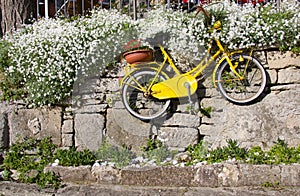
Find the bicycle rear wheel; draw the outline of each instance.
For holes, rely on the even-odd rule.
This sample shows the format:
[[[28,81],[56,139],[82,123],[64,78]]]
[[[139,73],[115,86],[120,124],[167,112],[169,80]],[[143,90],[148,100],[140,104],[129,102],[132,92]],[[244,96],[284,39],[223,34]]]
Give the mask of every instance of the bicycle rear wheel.
[[[160,100],[153,97],[150,92],[143,91],[141,87],[148,89],[153,80],[156,80],[153,84],[167,79],[167,77],[161,74],[158,75],[158,78],[154,79],[156,74],[158,73],[154,70],[148,69],[139,69],[128,76],[124,81],[122,89],[122,100],[125,107],[129,113],[138,118],[142,120],[150,120],[158,117],[165,113],[169,106],[171,101],[169,100]]]
[[[240,79],[232,70],[227,61],[225,61],[221,64],[219,69],[217,73],[217,86],[219,90],[223,97],[230,101],[234,103],[240,104],[244,104],[249,103],[257,99],[263,92],[266,86],[267,76],[264,68],[260,62],[256,59],[250,56],[243,54],[239,55],[236,55],[231,59],[232,63],[236,68],[235,69],[244,79]]]

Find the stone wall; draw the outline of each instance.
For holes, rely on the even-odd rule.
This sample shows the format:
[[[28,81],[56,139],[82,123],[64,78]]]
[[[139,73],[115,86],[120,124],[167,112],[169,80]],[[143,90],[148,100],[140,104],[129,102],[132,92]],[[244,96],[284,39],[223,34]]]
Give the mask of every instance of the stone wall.
[[[42,108],[28,109],[22,102],[16,103],[0,102],[0,147],[6,147],[21,137],[33,136],[39,138],[47,136],[52,136],[54,142],[62,147],[75,146],[80,149],[87,148],[94,150],[98,148],[104,138],[110,143],[118,146],[125,145],[138,152],[141,146],[145,145],[149,137],[157,137],[172,149],[184,150],[188,145],[198,143],[202,138],[210,146],[215,147],[227,144],[226,139],[236,139],[242,147],[250,147],[256,145],[267,148],[273,145],[278,138],[286,140],[289,145],[300,145],[300,57],[290,53],[270,52],[262,52],[259,57],[264,63],[270,78],[268,89],[265,93],[263,99],[253,104],[244,106],[235,105],[222,98],[218,91],[212,87],[209,77],[201,81],[199,90],[192,96],[195,110],[191,111],[187,99],[174,100],[169,114],[149,122],[144,122],[133,117],[125,110],[120,100],[119,85],[119,77],[123,75],[123,67],[107,69],[100,77],[94,76],[86,79],[80,84],[75,84],[73,102],[73,106],[58,106],[50,108]],[[211,115],[203,115],[199,110],[212,107]]]

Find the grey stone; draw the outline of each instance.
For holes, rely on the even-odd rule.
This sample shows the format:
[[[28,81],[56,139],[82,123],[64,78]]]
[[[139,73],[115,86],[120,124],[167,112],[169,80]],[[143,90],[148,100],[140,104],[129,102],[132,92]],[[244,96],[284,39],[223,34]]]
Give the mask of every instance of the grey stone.
[[[122,181],[120,182],[124,185],[128,185],[149,186],[166,186],[175,187],[186,186],[190,186],[191,182],[191,180],[194,176],[195,170],[193,167],[144,167],[146,168],[134,169],[125,169],[121,170]]]
[[[62,134],[62,146],[65,147],[69,147],[74,146],[73,138],[73,134]]]
[[[268,55],[268,64],[270,69],[281,69],[286,68],[292,65],[300,66],[300,55],[295,55],[291,52],[284,52],[286,53],[278,52],[269,52]]]
[[[238,167],[237,166],[237,165],[232,164],[228,164],[224,163],[222,169],[218,175],[218,182],[219,186],[230,186],[235,187],[233,186],[238,186],[240,182],[240,172]]]
[[[168,119],[163,122],[163,126],[175,126],[192,127],[198,127],[200,124],[200,117],[198,115],[194,115],[183,113],[174,113],[171,118]]]
[[[10,137],[10,144],[15,143],[18,138],[33,137],[38,138],[42,138],[51,136],[54,143],[61,146],[61,135],[62,113],[62,109],[58,107],[54,108],[47,108],[27,109],[23,109],[8,114],[9,129]]]
[[[112,67],[107,67],[104,74],[101,77],[101,78],[104,77],[119,78],[117,77],[124,76],[125,74],[124,66],[127,64],[118,63],[116,66]]]
[[[284,85],[279,85],[273,86],[270,88],[271,92],[275,92],[273,93],[278,94],[278,92],[280,93],[281,91],[285,91],[289,90],[296,91],[300,88],[300,84],[282,84]]]
[[[196,144],[198,141],[199,140],[198,135],[198,130],[195,128],[189,128],[171,127],[161,127],[158,132],[158,139],[162,141],[167,146],[173,149],[183,150],[187,148],[190,145]]]
[[[231,163],[221,163],[209,165],[180,167],[170,166],[159,167],[151,166],[134,168],[134,167],[118,169],[107,166],[94,165],[93,167],[89,166],[70,167],[54,166],[47,166],[43,172],[53,172],[61,177],[64,186],[57,190],[51,189],[43,189],[39,190],[36,185],[33,185],[0,181],[0,192],[4,195],[30,195],[47,195],[46,193],[51,193],[57,195],[83,195],[81,194],[95,195],[99,194],[118,195],[175,195],[205,195],[279,195],[299,195],[300,191],[299,186],[299,177],[300,165],[259,165]],[[265,183],[273,184],[276,187],[262,187]]]
[[[84,94],[88,94],[93,93],[96,91],[98,78],[87,78],[81,81],[80,79],[75,82],[73,90],[75,91],[73,93],[77,95],[78,94],[80,95]]]
[[[267,72],[270,78],[270,83],[272,84],[276,84],[278,79],[278,75],[276,70],[267,70]]]
[[[266,183],[272,183],[281,182],[281,171],[280,166],[266,165],[260,165],[244,164],[240,164],[239,167],[240,172],[239,177],[238,185],[241,186],[261,186]]]
[[[300,178],[299,180],[300,174],[300,165],[286,165],[281,167],[281,175],[280,184],[284,184],[286,186],[300,186]]]
[[[41,124],[39,118],[35,118],[31,120],[28,120],[28,121],[27,125],[29,129],[33,134],[34,135],[38,134],[41,130]]]
[[[13,102],[1,101],[0,102],[0,113],[4,113],[8,114],[13,112],[18,109],[24,107],[18,104]]]
[[[288,67],[288,68],[280,70],[279,69],[278,76],[278,82],[279,84],[286,83],[300,83],[300,78],[299,80],[300,73],[300,69],[295,67]],[[300,62],[299,63],[300,65]]]
[[[87,148],[91,150],[97,150],[100,146],[102,142],[102,138],[104,127],[105,120],[103,115],[99,114],[75,114],[74,124],[75,134],[75,146],[81,148]]]
[[[300,133],[297,122],[300,111],[299,105],[300,101],[297,97],[300,97],[300,91],[296,90],[290,90],[288,91],[282,91],[269,94],[260,102],[250,105],[242,106],[231,104],[225,100],[221,110],[218,112],[214,109],[210,118],[203,118],[203,123],[199,128],[201,134],[205,134],[204,140],[211,144],[213,148],[226,145],[228,139],[233,139],[238,141],[241,146],[246,147],[250,147],[259,143],[259,146],[266,148],[272,147],[279,137],[283,137],[287,141],[293,139],[293,143],[300,142]],[[216,100],[216,104],[214,104],[215,99],[210,99],[211,104],[213,107],[220,108],[219,104],[221,105],[219,100]],[[254,144],[249,146],[252,142]]]
[[[92,175],[96,177],[98,183],[103,184],[120,184],[121,180],[121,173],[119,169],[112,168],[111,166],[93,166],[92,169]]]
[[[73,126],[74,122],[73,124],[73,119],[69,120],[64,120],[63,123],[62,128],[62,132],[63,134],[67,134],[74,133],[74,128]]]
[[[5,148],[9,147],[9,131],[7,115],[6,113],[0,113],[0,148]]]
[[[115,78],[102,78],[98,81],[97,92],[103,93],[106,92],[114,92],[119,90],[119,79]]]
[[[213,135],[212,130],[215,130],[211,127],[214,125],[200,124],[202,125],[198,128],[199,130],[201,135],[212,135],[212,133]]]
[[[218,164],[214,165],[205,165],[198,167],[195,168],[196,170],[195,174],[194,172],[194,177],[191,182],[193,186],[204,187],[218,187],[219,185],[219,179],[218,175],[222,169],[222,167]]]
[[[89,184],[72,184],[68,183],[56,190],[51,188],[39,189],[37,185],[33,184],[28,184],[12,182],[2,181],[0,184],[0,191],[2,195],[11,196],[27,195],[34,196],[51,196],[55,195],[60,196],[71,196],[94,195],[109,196],[114,195],[118,196],[125,195],[130,195],[134,196],[141,195],[151,195],[155,196],[166,195],[178,196],[176,195],[193,196],[197,195],[200,196],[216,195],[221,196],[229,195],[250,196],[261,196],[266,195],[279,196],[283,196],[300,195],[300,187],[269,188],[260,187],[188,187],[173,187],[151,186],[131,186],[123,185]]]
[[[85,105],[81,107],[80,107],[73,112],[77,113],[102,113],[106,111],[107,105],[108,104],[99,104],[95,105]]]
[[[300,113],[299,70],[299,56],[288,53],[277,52],[273,57],[268,51],[268,64],[264,65],[267,69],[271,80],[270,93],[264,95],[262,99],[252,104],[240,105],[233,104],[221,97],[220,93],[213,87],[211,80],[207,75],[198,83],[199,88],[192,98],[195,111],[191,112],[187,109],[189,105],[187,98],[181,98],[173,102],[169,113],[148,122],[142,121],[132,116],[125,110],[120,97],[118,76],[124,75],[120,67],[112,68],[112,74],[107,72],[98,77],[87,78],[81,86],[77,86],[74,93],[78,95],[78,104],[73,107],[66,107],[63,114],[61,108],[52,118],[46,109],[26,109],[22,101],[16,102],[12,105],[6,102],[0,102],[0,113],[6,113],[8,121],[1,121],[0,126],[5,129],[8,134],[6,141],[14,142],[18,136],[23,137],[34,136],[38,138],[51,135],[57,145],[70,145],[73,137],[76,147],[85,148],[97,149],[101,143],[103,132],[106,133],[107,141],[118,146],[126,145],[135,151],[139,151],[141,146],[145,145],[150,136],[156,135],[167,144],[176,148],[183,149],[189,144],[193,144],[203,137],[206,142],[213,148],[226,145],[228,139],[238,140],[240,147],[260,146],[264,149],[270,148],[279,137],[285,139],[289,145],[296,146],[300,143],[299,117]],[[213,107],[210,115],[206,116],[196,111],[200,108]],[[77,115],[72,115],[77,108]],[[201,137],[197,137],[200,132]],[[264,54],[260,54],[262,58]]]
[[[48,166],[44,168],[44,172],[46,173],[48,172],[52,172],[58,176],[60,176],[60,179],[65,182],[69,182],[83,184],[93,183],[96,182],[96,177],[93,176],[91,171],[92,167],[90,166],[83,166],[73,167],[53,166]]]
[[[106,129],[107,127],[106,138],[107,140],[114,145],[119,146],[126,145],[124,146],[130,147],[133,151],[138,152],[140,151],[142,146],[146,145],[147,140],[152,133],[152,124],[144,122],[132,116],[126,111],[123,109],[107,109],[107,120]]]

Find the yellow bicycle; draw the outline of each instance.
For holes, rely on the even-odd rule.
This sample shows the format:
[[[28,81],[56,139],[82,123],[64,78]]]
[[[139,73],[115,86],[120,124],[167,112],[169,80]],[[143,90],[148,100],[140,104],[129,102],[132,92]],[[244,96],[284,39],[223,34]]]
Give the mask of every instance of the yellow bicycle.
[[[125,76],[121,79],[121,94],[123,103],[127,111],[134,116],[142,120],[150,120],[158,117],[164,114],[170,105],[172,98],[188,97],[191,101],[191,95],[196,92],[198,85],[198,80],[200,75],[203,71],[207,67],[220,57],[216,64],[212,75],[212,79],[215,87],[220,91],[221,95],[231,102],[238,104],[244,104],[249,103],[257,99],[265,89],[267,78],[265,70],[260,61],[253,56],[252,51],[246,53],[242,50],[230,51],[223,46],[219,39],[215,37],[211,40],[218,48],[216,52],[212,54],[211,48],[208,48],[207,55],[203,58],[199,64],[189,71],[185,73],[181,73],[166,50],[161,46],[159,47],[164,59],[161,63],[155,61],[151,62],[137,63],[128,64],[125,68],[126,72]],[[221,21],[216,21],[211,28],[211,30],[220,30],[222,26]],[[201,10],[207,18],[209,16],[203,6],[198,6],[196,16]],[[170,71],[168,68],[171,68],[173,75]]]

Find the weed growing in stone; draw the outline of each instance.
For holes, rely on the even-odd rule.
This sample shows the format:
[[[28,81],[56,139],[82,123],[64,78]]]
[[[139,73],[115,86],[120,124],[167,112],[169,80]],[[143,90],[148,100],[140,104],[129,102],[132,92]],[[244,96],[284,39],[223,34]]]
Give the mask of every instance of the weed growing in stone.
[[[130,164],[136,155],[126,147],[118,148],[111,145],[104,141],[98,150],[94,152],[88,150],[78,151],[74,148],[66,149],[57,149],[57,145],[53,144],[50,137],[39,140],[32,138],[28,138],[18,141],[11,145],[10,149],[5,154],[3,162],[0,166],[2,180],[9,180],[26,183],[36,183],[40,188],[49,187],[58,188],[62,185],[59,177],[50,172],[44,173],[44,167],[53,163],[57,158],[59,165],[68,166],[90,165],[94,164],[97,160],[101,162],[111,162],[114,167],[122,168]],[[185,165],[194,165],[200,162],[211,164],[230,160],[242,163],[257,164],[287,164],[300,163],[300,145],[297,147],[288,147],[287,143],[283,140],[278,139],[274,146],[265,152],[258,146],[248,149],[239,147],[238,142],[231,139],[227,141],[228,145],[223,147],[219,147],[215,149],[209,149],[208,144],[202,141],[198,144],[187,148],[187,153],[190,158],[186,159]],[[146,145],[142,147],[142,155],[149,161],[161,166],[165,166],[165,161],[169,156],[172,160],[178,152],[171,151],[160,141],[156,139],[149,139]],[[266,183],[262,186],[266,187],[273,186],[277,186],[277,183]]]
[[[103,141],[100,147],[95,153],[97,160],[102,161],[109,161],[115,163],[115,166],[118,168],[122,168],[130,164],[131,160],[133,159],[135,155],[125,146],[123,146],[120,148],[118,148],[109,144],[105,141]]]
[[[87,165],[91,165],[95,163],[96,159],[95,155],[89,150],[87,149],[85,149],[81,151],[75,151],[77,150],[73,147],[69,148],[71,149],[59,149],[55,152],[54,157],[55,160],[56,158],[59,162],[59,165],[66,166],[74,166]]]
[[[211,117],[212,107],[211,106],[205,107],[204,106],[202,103],[200,110],[200,113],[205,116],[209,118]]]
[[[280,188],[280,184],[277,180],[276,182],[266,182],[261,185],[262,187],[269,188]]]
[[[94,154],[88,150],[76,151],[75,148],[65,149],[57,149],[57,147],[52,141],[50,137],[39,140],[34,138],[29,138],[21,139],[11,145],[9,150],[5,154],[2,167],[1,167],[3,180],[13,180],[18,182],[29,183],[36,183],[40,188],[51,187],[55,188],[59,188],[61,184],[60,178],[53,173],[49,172],[44,173],[44,168],[54,162],[55,158],[58,160],[60,165],[67,166],[71,166],[88,165],[92,164],[96,161]]]
[[[146,146],[144,146],[141,148],[144,156],[150,160],[154,160],[157,165],[160,165],[167,157],[172,156],[175,154],[175,151],[170,151],[166,145],[162,145],[164,144],[159,140],[155,139],[149,139],[147,142]]]
[[[48,137],[41,140],[37,140],[32,138],[28,138],[23,140],[18,140],[16,143],[12,144],[9,150],[5,155],[5,158],[3,162],[4,176],[4,180],[14,180],[25,183],[34,183],[38,184],[40,188],[47,187],[52,187],[57,188],[60,186],[60,182],[59,178],[50,172],[44,174],[44,167],[53,161],[54,156],[54,151],[57,147],[52,143],[51,138]],[[15,171],[14,176],[12,171]]]
[[[192,165],[198,162],[206,162],[210,164],[230,160],[234,160],[239,161],[243,163],[258,164],[285,164],[300,163],[300,144],[297,148],[293,147],[288,147],[286,141],[278,139],[274,146],[270,150],[264,151],[258,146],[253,147],[249,149],[239,147],[238,142],[235,140],[229,139],[231,140],[227,140],[228,145],[223,147],[218,147],[215,149],[209,150],[209,148],[202,142],[194,146],[189,146],[187,150],[192,160],[186,163],[188,165]]]

